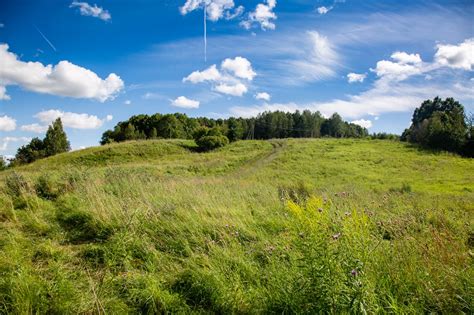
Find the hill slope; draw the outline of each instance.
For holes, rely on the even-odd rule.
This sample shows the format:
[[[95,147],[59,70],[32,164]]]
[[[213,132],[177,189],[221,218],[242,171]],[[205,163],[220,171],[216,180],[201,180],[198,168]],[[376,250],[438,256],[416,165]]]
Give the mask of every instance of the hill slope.
[[[21,313],[137,313],[185,312],[246,313],[383,312],[468,312],[472,309],[474,224],[474,161],[449,154],[425,152],[398,142],[357,140],[291,139],[267,141],[241,141],[211,153],[196,153],[192,141],[156,141],[132,142],[82,150],[52,157],[24,167],[0,173],[0,312]]]

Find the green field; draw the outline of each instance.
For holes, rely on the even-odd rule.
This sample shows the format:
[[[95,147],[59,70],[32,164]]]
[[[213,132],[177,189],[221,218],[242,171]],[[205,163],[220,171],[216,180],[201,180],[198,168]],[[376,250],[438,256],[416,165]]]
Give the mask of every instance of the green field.
[[[0,314],[101,314],[212,313],[217,314],[292,313],[394,313],[401,314],[438,313],[474,313],[474,160],[452,154],[427,151],[396,141],[340,139],[289,139],[265,141],[240,141],[210,153],[196,153],[194,142],[185,140],[126,142],[62,154],[0,173]]]

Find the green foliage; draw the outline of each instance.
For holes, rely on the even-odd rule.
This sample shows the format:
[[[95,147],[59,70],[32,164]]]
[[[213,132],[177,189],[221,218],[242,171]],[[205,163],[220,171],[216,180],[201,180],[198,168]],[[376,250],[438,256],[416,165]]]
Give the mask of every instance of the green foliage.
[[[70,151],[70,144],[68,140],[67,141],[67,136],[63,129],[61,118],[57,118],[52,125],[48,127],[45,138],[43,141],[45,149],[46,156],[52,156],[57,154],[66,152]]]
[[[176,113],[163,115],[161,114],[132,116],[129,120],[118,123],[113,130],[107,130],[102,136],[101,145],[129,140],[162,138],[169,139],[191,139],[197,130],[202,127],[212,129],[216,127],[232,142],[247,139],[261,139],[284,138],[317,138],[322,136],[341,137],[351,137],[358,138],[369,135],[366,129],[352,123],[344,122],[340,116],[336,114],[329,119],[324,119],[319,112],[313,112],[306,110],[302,112],[298,111],[293,113],[277,111],[260,113],[257,117],[248,119],[231,117],[227,119],[211,119],[203,117],[195,118],[190,118],[183,114]]]
[[[5,161],[4,157],[0,155],[0,171],[5,170],[7,167],[6,161]]]
[[[471,138],[468,125],[466,123],[466,118],[463,106],[452,98],[443,99],[437,97],[432,100],[427,100],[423,102],[419,108],[415,109],[412,120],[412,125],[402,135],[402,140],[418,143],[426,147],[462,153],[470,150],[465,147],[470,145]]]
[[[221,133],[220,129],[215,127],[210,129],[206,127],[201,127],[196,130],[193,136],[198,147],[202,151],[210,151],[218,148],[223,147],[229,144],[229,139]]]
[[[11,165],[16,166],[31,163],[39,159],[70,151],[70,145],[67,139],[67,137],[63,129],[62,123],[60,118],[57,118],[49,128],[43,141],[38,138],[33,138],[29,144],[23,146],[18,149],[14,159],[11,161]]]

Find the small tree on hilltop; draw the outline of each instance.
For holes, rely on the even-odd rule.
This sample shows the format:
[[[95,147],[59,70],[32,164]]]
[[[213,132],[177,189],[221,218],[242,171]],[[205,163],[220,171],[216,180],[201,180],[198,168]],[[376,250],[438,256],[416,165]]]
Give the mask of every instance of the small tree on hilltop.
[[[209,151],[229,144],[229,139],[221,133],[220,129],[216,127],[210,129],[206,127],[200,127],[195,131],[193,136],[197,145],[201,151]]]
[[[46,156],[50,156],[61,153],[70,151],[70,144],[67,138],[67,136],[63,129],[62,121],[58,117],[48,129],[44,140],[44,144]]]
[[[410,128],[404,131],[401,138],[403,140],[421,144],[421,145],[432,148],[446,150],[461,153],[467,149],[466,146],[470,139],[469,128],[463,106],[452,98],[442,99],[437,97],[432,100],[427,100],[423,102],[419,108],[415,109]]]

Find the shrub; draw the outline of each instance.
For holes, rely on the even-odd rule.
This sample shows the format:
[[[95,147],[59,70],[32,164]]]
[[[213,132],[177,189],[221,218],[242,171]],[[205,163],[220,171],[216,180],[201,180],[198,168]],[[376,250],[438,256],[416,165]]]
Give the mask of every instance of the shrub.
[[[198,147],[204,151],[209,151],[218,148],[223,147],[229,143],[228,137],[220,135],[222,136],[206,136],[196,140]]]
[[[199,150],[204,151],[209,151],[229,144],[229,140],[226,136],[222,135],[221,131],[217,128],[210,129],[205,127],[201,127],[196,130],[193,135],[195,141],[198,146]]]

